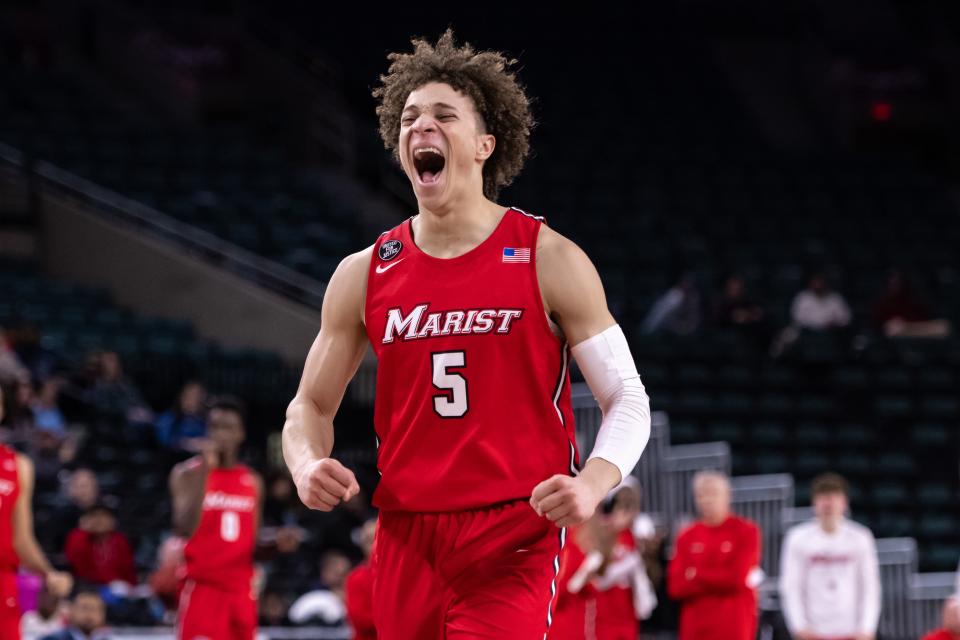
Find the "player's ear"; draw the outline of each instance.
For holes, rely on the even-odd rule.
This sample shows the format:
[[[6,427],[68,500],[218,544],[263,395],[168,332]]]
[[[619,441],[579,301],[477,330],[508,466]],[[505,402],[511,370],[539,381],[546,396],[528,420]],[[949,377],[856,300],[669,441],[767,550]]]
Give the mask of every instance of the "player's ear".
[[[491,156],[495,148],[496,140],[492,134],[477,134],[477,148],[476,157],[478,160],[485,161]]]

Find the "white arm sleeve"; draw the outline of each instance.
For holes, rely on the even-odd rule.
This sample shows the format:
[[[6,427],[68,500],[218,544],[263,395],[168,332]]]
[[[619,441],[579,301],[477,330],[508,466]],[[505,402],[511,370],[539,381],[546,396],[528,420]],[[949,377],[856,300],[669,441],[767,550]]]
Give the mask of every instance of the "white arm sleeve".
[[[651,422],[648,396],[641,381],[624,335],[619,325],[615,325],[579,343],[570,349],[578,364],[587,384],[602,410],[603,418],[594,447],[588,459],[601,458],[617,466],[621,473],[621,480],[630,475],[637,463],[650,437]]]
[[[875,635],[877,630],[881,611],[881,588],[878,561],[878,556],[874,537],[870,534],[864,541],[862,553],[859,564],[862,601],[860,610],[861,614],[857,630],[862,634]]]

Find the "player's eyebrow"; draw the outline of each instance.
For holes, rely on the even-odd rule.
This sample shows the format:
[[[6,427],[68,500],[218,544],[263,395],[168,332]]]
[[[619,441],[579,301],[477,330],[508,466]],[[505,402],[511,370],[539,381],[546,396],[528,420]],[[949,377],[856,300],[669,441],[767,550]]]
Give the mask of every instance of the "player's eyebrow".
[[[457,108],[452,105],[442,102],[438,102],[433,104],[434,107],[439,108],[443,108],[452,110],[457,112]],[[419,107],[416,105],[410,105],[403,109],[402,113],[406,113],[409,111],[419,112]]]

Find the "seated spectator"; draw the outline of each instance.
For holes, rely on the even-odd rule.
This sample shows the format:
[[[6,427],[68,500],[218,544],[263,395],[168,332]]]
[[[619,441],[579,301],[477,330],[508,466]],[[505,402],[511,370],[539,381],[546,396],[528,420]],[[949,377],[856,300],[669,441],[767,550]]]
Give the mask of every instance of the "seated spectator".
[[[721,328],[735,330],[759,347],[764,349],[769,345],[772,335],[765,311],[761,306],[747,296],[743,279],[738,275],[734,274],[727,277],[724,281],[722,291],[714,309],[714,324]]]
[[[942,627],[924,636],[922,640],[960,640],[960,603],[959,596],[955,596],[946,600],[943,610]]]
[[[33,385],[29,382],[20,382],[14,386],[8,400],[5,423],[11,431],[10,440],[14,443],[22,444],[27,440],[34,426],[34,416],[32,408],[35,398]]]
[[[68,624],[65,629],[43,637],[39,640],[107,640],[108,636],[101,632],[106,622],[106,606],[98,591],[87,588],[79,588],[73,597],[69,607]]]
[[[338,624],[346,619],[346,611],[344,600],[346,579],[351,567],[349,559],[340,551],[328,551],[320,557],[320,579],[317,588],[303,595],[294,602],[289,611],[290,620],[295,624],[302,625],[317,623],[329,625]]]
[[[746,296],[744,283],[740,275],[730,275],[724,282],[722,291],[714,311],[714,320],[717,325],[723,327],[732,327],[753,326],[763,322],[765,317],[764,309]]]
[[[652,307],[642,325],[643,332],[647,334],[662,330],[678,335],[691,335],[699,329],[701,321],[701,309],[699,292],[692,276],[687,274],[681,277],[675,285],[658,298]]]
[[[791,316],[793,324],[796,328],[817,331],[822,331],[847,327],[851,320],[851,313],[848,305],[841,295],[829,289],[826,278],[822,273],[815,273],[809,280],[807,288],[797,294],[793,301],[791,309]]]
[[[296,493],[296,489],[288,474],[284,473],[276,475],[267,481],[266,494],[263,510],[263,526],[273,527],[292,526],[297,525],[301,512],[301,503]]]
[[[872,316],[875,328],[888,337],[920,337],[943,338],[949,336],[951,329],[949,321],[942,319],[934,319],[927,305],[923,303],[913,291],[903,273],[898,270],[891,270],[888,275],[887,287],[884,293],[873,305]]]
[[[285,595],[275,590],[268,589],[263,592],[260,599],[259,618],[258,622],[261,627],[274,627],[289,626],[290,622],[288,617],[289,605],[289,601]]]
[[[44,545],[51,548],[62,549],[66,542],[67,535],[77,524],[81,516],[101,501],[109,502],[110,498],[101,496],[97,477],[93,471],[88,468],[81,467],[72,471],[60,488],[62,493],[56,515],[48,531],[44,532]]]
[[[119,357],[115,352],[104,352],[99,355],[97,364],[96,377],[91,388],[87,391],[87,399],[100,418],[119,419],[137,423],[150,422],[151,413],[137,388],[125,377]]]
[[[31,405],[34,426],[38,429],[46,431],[58,437],[62,438],[66,436],[66,422],[60,410],[58,400],[60,389],[62,382],[56,378],[51,378],[41,383],[38,395],[33,401]]]
[[[55,594],[44,588],[39,591],[36,610],[25,611],[21,619],[21,631],[24,636],[37,637],[59,631],[65,628],[65,622],[69,613],[69,606]]]
[[[116,518],[111,508],[101,503],[90,508],[80,519],[79,526],[68,534],[65,550],[66,558],[77,580],[97,585],[106,585],[117,580],[132,585],[137,584],[132,549],[125,535],[116,530]]]
[[[197,440],[206,436],[206,419],[204,409],[206,398],[206,390],[202,385],[196,382],[189,382],[182,388],[176,406],[160,415],[155,422],[155,430],[157,441],[165,448],[177,451],[186,451],[194,453],[199,451]]]
[[[30,375],[28,370],[21,361],[13,347],[6,332],[0,327],[0,386],[10,386],[21,383],[27,383],[30,379]]]
[[[71,451],[64,447],[64,439],[48,431],[36,429],[26,443],[25,452],[34,462],[35,472],[35,487],[38,494],[55,494],[59,485],[59,476],[65,463],[69,462],[68,455]]]

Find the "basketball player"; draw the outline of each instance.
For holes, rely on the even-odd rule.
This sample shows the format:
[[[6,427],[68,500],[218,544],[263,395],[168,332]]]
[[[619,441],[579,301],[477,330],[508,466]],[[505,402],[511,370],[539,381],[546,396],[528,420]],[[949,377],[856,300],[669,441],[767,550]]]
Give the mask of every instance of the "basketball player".
[[[359,492],[354,474],[332,457],[333,417],[370,341],[379,361],[375,413],[380,481],[373,500],[381,512],[373,557],[375,622],[378,638],[543,638],[549,626],[558,562],[566,527],[589,519],[606,493],[633,469],[649,437],[649,403],[623,334],[608,310],[596,268],[576,245],[545,225],[543,218],[495,203],[498,191],[518,174],[526,156],[532,119],[527,98],[502,54],[455,46],[449,29],[434,46],[416,39],[413,54],[390,54],[391,66],[375,93],[382,137],[411,181],[419,212],[381,235],[372,246],[342,260],[329,282],[322,309],[320,332],[308,355],[299,391],[289,406],[283,434],[284,455],[305,505],[327,511]],[[595,448],[579,475],[568,374],[569,355],[573,354],[605,414]]]
[[[67,573],[54,570],[37,542],[33,530],[32,498],[34,478],[33,462],[27,457],[4,445],[0,445],[0,638],[15,640],[20,639],[20,615],[16,579],[19,565],[44,577],[47,590],[58,597],[67,596],[72,588],[72,577]],[[2,388],[0,388],[0,421],[2,421],[4,402]]]
[[[245,435],[242,410],[236,402],[223,399],[212,404],[208,418],[208,436],[202,445],[202,453],[174,467],[170,477],[175,532],[188,539],[184,548],[185,564],[185,579],[181,593],[178,615],[178,639],[189,640],[203,638],[207,640],[253,640],[256,631],[257,603],[253,582],[253,558],[263,492],[261,479],[253,470],[238,462],[239,451]]]

